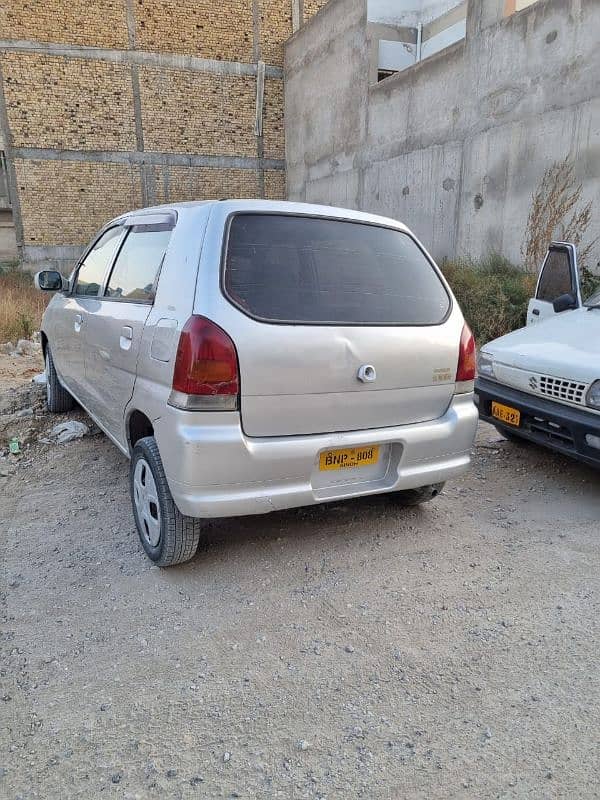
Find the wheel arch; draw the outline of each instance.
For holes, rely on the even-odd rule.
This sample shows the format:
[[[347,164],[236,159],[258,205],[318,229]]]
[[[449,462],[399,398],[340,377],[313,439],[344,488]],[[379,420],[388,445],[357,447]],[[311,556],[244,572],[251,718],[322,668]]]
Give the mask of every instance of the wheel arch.
[[[131,455],[136,443],[139,439],[154,435],[154,427],[150,419],[145,413],[138,409],[134,408],[129,411],[126,420],[126,431],[128,448]]]

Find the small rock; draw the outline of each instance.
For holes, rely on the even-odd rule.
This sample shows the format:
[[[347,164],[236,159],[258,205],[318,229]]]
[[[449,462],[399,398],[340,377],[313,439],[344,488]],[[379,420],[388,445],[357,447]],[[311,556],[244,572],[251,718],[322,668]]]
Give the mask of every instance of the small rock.
[[[490,739],[492,738],[492,733],[489,727],[487,727],[484,732],[484,734],[485,738],[489,740]]]
[[[3,344],[0,344],[0,354],[5,354],[7,355],[12,353],[15,349],[15,345],[11,342],[7,342]]]
[[[111,776],[111,780],[113,784],[117,784],[120,783],[122,777],[120,773],[116,773]]]
[[[203,781],[204,780],[202,776],[195,776],[191,778],[189,782],[191,786],[196,786],[200,785]]]
[[[45,385],[47,382],[46,374],[47,373],[43,372],[36,375],[32,378],[32,382],[39,385]]]
[[[354,651],[354,647],[351,645],[349,644],[345,646],[345,652],[349,653],[353,653]]]
[[[310,745],[306,740],[299,740],[298,743],[298,749],[302,751],[305,751],[309,749]]]
[[[33,416],[33,408],[24,408],[17,412],[16,417],[21,418]]]
[[[177,774],[177,770],[171,768],[166,771],[166,777],[169,779],[175,778]]]
[[[27,339],[19,339],[14,352],[18,355],[24,356],[31,355],[37,351],[38,347],[35,343]]]
[[[223,755],[223,762],[225,762],[225,763],[229,762],[231,758],[231,754],[229,752],[225,752]]]

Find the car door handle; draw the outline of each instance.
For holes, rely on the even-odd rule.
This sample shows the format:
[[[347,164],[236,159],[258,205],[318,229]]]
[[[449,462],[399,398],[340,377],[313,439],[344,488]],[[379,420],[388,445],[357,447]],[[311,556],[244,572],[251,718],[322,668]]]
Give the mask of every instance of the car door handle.
[[[540,310],[536,308],[532,310],[532,314],[535,316],[539,316],[540,314]]]
[[[74,321],[74,329],[76,332],[80,332],[83,321],[83,318],[81,314],[77,313],[75,316]]]
[[[120,339],[120,345],[121,349],[126,350],[130,350],[133,338],[133,328],[129,326],[124,326],[122,329]]]

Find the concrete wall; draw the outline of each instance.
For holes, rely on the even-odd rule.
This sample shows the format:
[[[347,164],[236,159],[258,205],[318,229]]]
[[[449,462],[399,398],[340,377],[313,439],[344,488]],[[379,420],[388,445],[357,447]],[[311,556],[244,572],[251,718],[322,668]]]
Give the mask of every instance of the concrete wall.
[[[420,22],[425,23],[444,14],[461,0],[368,0],[367,11],[369,21],[413,26]]]
[[[233,196],[259,196],[278,198],[285,196],[282,46],[293,30],[319,11],[325,0],[205,0],[51,0],[33,3],[29,0],[0,1],[0,125],[7,155],[16,233],[22,257],[31,265],[53,263],[67,271],[87,241],[104,221],[129,208],[166,201]],[[257,101],[260,96],[260,62],[266,63],[261,129],[257,130]]]
[[[470,0],[465,40],[374,86],[366,79],[369,59],[366,0],[332,0],[324,12],[288,41],[285,60],[288,197],[373,211],[402,219],[418,234],[437,257],[467,255],[477,258],[496,250],[518,263],[532,194],[547,167],[570,156],[578,179],[584,186],[584,199],[594,201],[594,219],[589,238],[600,234],[600,52],[597,33],[600,28],[600,4],[595,0],[542,0],[506,18],[504,0]]]

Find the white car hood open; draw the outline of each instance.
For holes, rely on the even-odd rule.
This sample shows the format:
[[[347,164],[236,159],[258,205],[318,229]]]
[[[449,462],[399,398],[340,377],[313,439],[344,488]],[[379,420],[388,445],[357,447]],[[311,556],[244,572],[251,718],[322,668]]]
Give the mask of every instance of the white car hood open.
[[[600,309],[581,308],[521,329],[486,344],[481,350],[502,364],[516,368],[587,383],[600,378]]]

